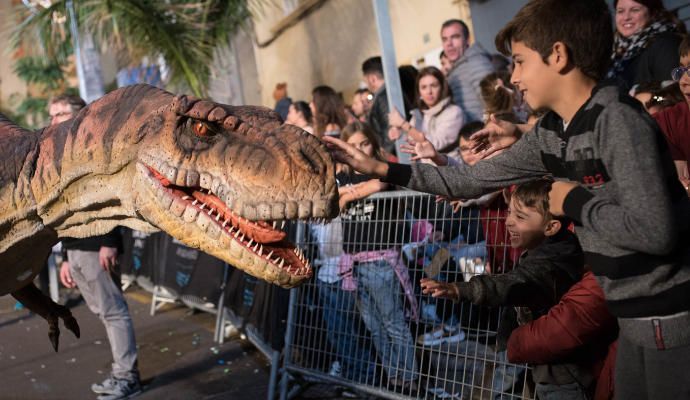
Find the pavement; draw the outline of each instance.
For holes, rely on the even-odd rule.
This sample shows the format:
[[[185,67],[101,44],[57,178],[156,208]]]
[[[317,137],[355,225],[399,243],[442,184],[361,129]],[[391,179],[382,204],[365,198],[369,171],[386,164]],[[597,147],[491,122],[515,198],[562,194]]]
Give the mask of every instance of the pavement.
[[[162,399],[217,399],[258,400],[267,398],[270,367],[266,359],[248,342],[237,337],[219,345],[213,341],[214,315],[207,313],[191,313],[189,307],[167,304],[153,316],[149,314],[151,295],[141,289],[129,288],[126,295],[134,323],[138,348],[139,366],[145,391],[137,399],[145,400]],[[81,327],[81,338],[77,339],[61,325],[60,348],[58,353],[54,352],[48,338],[47,322],[25,310],[14,310],[15,300],[9,296],[0,297],[0,383],[0,399],[44,400],[59,399],[95,399],[96,395],[90,391],[91,384],[105,379],[110,370],[111,354],[104,327],[99,319],[89,311],[83,301],[71,308]]]

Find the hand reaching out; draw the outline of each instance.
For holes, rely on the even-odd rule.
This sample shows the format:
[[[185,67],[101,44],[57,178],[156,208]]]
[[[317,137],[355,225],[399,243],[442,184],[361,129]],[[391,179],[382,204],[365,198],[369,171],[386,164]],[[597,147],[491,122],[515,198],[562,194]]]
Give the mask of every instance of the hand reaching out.
[[[392,127],[400,128],[406,121],[404,118],[397,109],[394,108],[390,113],[389,111],[388,117],[389,125]]]
[[[423,294],[431,294],[432,297],[437,298],[443,298],[450,299],[456,301],[460,300],[460,294],[457,286],[451,283],[444,282],[440,282],[432,279],[426,278],[422,278],[420,282]]]
[[[372,176],[382,178],[386,176],[388,172],[388,164],[367,155],[353,146],[337,138],[328,136],[324,136],[322,139],[337,162],[341,162],[350,166],[358,172]]]
[[[513,145],[520,137],[521,133],[515,124],[497,119],[493,113],[484,128],[473,134],[470,138],[473,153],[481,153],[484,158],[496,152],[507,148]]]
[[[407,153],[412,155],[411,160],[432,159],[436,157],[438,153],[432,144],[429,141],[425,140],[421,142],[410,142],[401,144],[400,148],[402,152]]]

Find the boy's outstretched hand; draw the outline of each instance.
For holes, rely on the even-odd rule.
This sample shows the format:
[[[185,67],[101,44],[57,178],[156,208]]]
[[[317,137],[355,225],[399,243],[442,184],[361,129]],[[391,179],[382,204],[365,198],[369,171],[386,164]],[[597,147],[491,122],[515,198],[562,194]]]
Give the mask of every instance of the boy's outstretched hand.
[[[487,157],[492,154],[505,149],[513,145],[521,137],[521,132],[515,124],[497,119],[495,115],[491,114],[484,128],[473,134],[470,138],[472,150],[473,153],[481,153],[483,157]]]
[[[443,298],[450,299],[456,301],[460,299],[458,287],[452,283],[442,282],[427,278],[421,278],[420,283],[423,294],[431,294],[432,297],[437,298]]]
[[[374,177],[382,178],[386,177],[388,170],[388,164],[367,155],[353,146],[337,138],[325,136],[322,139],[335,159],[337,161],[348,165],[358,172]]]

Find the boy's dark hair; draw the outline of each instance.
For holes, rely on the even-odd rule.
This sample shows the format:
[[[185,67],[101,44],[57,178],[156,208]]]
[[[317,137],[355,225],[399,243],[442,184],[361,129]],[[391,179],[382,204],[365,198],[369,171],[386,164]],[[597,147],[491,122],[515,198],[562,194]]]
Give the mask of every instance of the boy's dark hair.
[[[553,181],[549,179],[544,178],[524,183],[518,186],[512,194],[510,198],[514,199],[522,205],[534,209],[547,220],[554,218],[550,212],[549,199],[549,193],[551,189]]]
[[[681,58],[687,55],[690,55],[690,35],[684,35],[682,40],[680,44],[679,45],[679,55]]]
[[[382,63],[382,60],[380,56],[374,56],[376,57],[371,57],[364,61],[362,65],[362,71],[363,75],[376,74],[382,78],[384,75]]]
[[[470,36],[469,29],[467,25],[462,20],[458,19],[450,19],[445,21],[442,25],[441,30],[445,29],[449,26],[456,24],[460,25],[462,31],[465,39],[468,40]]]
[[[497,50],[507,56],[511,54],[511,41],[523,42],[526,46],[538,52],[546,64],[554,44],[559,41],[565,44],[571,65],[578,68],[586,76],[597,81],[604,76],[609,66],[613,42],[613,32],[612,19],[608,6],[604,0],[532,0],[521,9],[515,16],[496,36],[495,43]]]
[[[302,113],[303,116],[307,123],[311,124],[312,122],[312,114],[311,109],[308,103],[304,101],[297,101],[292,103],[292,105],[295,109],[298,112]]]
[[[474,121],[466,124],[462,126],[459,132],[460,137],[466,140],[470,140],[470,137],[475,133],[480,130],[484,128],[484,123],[480,121]]]
[[[442,50],[439,55],[439,59],[441,59],[445,57],[447,57],[444,50]]]
[[[65,94],[61,94],[50,99],[49,106],[54,104],[61,103],[65,103],[69,105],[71,109],[72,113],[76,114],[80,110],[86,106],[86,102],[80,97],[75,95]]]

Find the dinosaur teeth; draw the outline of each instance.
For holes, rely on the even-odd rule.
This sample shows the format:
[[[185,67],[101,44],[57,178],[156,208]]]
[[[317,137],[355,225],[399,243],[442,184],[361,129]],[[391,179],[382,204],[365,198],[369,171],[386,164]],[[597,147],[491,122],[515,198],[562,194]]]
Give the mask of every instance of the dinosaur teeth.
[[[222,225],[223,228],[225,228],[228,223],[228,222],[227,218],[226,221],[225,219]],[[232,230],[232,227],[229,229]]]
[[[264,246],[260,245],[258,251],[258,255],[261,256],[262,256],[263,251],[263,247]]]
[[[207,214],[210,216],[213,214],[214,210],[212,209],[210,209]]]
[[[221,216],[219,212],[216,217],[216,221],[220,221],[220,218]]]
[[[191,203],[194,205],[196,205],[198,202],[198,200],[196,199]]]
[[[203,210],[206,205],[206,203],[202,203],[201,208],[200,206],[201,210]]]
[[[240,230],[238,229],[235,234],[234,237],[237,238],[238,238],[240,234]]]
[[[191,198],[190,197],[185,195],[185,196],[182,197],[183,200],[187,200]]]
[[[259,243],[256,243],[256,244],[253,248],[252,250],[255,252],[257,252],[259,245]]]
[[[277,228],[277,221],[274,220],[272,226],[274,230]]]
[[[281,260],[278,266],[280,267],[278,268],[283,268],[285,260],[283,259],[281,259]]]
[[[285,220],[282,220],[281,224],[281,228],[280,228],[281,230],[284,229],[286,222],[285,224]]]
[[[270,252],[267,256],[267,257],[270,261],[272,254],[273,256],[273,251],[270,251]]]

